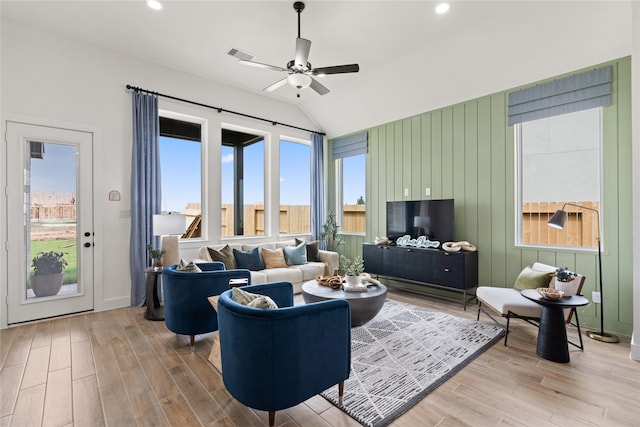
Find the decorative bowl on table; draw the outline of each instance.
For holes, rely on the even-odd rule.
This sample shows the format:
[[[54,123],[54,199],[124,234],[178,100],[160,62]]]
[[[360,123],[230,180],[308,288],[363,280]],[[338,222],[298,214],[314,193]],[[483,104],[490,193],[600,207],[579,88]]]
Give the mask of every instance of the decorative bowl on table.
[[[557,300],[563,297],[564,296],[564,292],[560,290],[552,288],[537,288],[537,291],[543,298],[551,300]]]
[[[319,276],[315,279],[319,285],[324,286],[330,287],[333,289],[338,289],[342,286],[343,278],[340,276]]]

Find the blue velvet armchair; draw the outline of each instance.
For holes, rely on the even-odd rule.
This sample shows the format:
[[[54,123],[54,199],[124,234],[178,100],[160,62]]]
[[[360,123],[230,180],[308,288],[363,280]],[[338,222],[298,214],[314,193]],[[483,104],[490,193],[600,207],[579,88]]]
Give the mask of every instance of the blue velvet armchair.
[[[223,379],[226,388],[235,399],[248,407],[269,412],[269,426],[274,425],[276,411],[294,406],[334,385],[339,384],[339,396],[343,396],[344,380],[349,377],[351,357],[350,309],[347,300],[333,300],[303,305],[293,306],[293,285],[288,282],[271,283],[242,287],[246,291],[271,297],[278,304],[278,309],[263,309],[244,306],[232,300],[231,291],[224,291],[218,300],[218,317]]]
[[[178,334],[190,336],[191,351],[194,351],[195,335],[207,333],[218,330],[218,322],[217,315],[207,298],[211,296],[218,295],[229,288],[229,279],[246,279],[250,285],[251,279],[249,270],[224,270],[224,264],[220,262],[198,263],[203,272],[188,272],[176,271],[176,265],[165,267],[162,272],[162,282],[164,297],[164,306],[165,322],[168,329]]]

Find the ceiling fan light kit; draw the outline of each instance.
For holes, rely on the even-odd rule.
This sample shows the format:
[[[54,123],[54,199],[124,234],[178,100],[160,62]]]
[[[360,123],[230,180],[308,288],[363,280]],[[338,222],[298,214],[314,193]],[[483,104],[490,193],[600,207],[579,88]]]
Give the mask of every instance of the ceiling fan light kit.
[[[285,68],[253,61],[253,55],[248,54],[233,47],[226,53],[238,59],[240,64],[281,72],[287,72],[288,76],[262,89],[268,93],[288,84],[299,91],[309,87],[321,96],[329,93],[329,89],[312,77],[321,77],[326,75],[335,74],[355,73],[359,71],[359,64],[353,64],[314,68],[308,61],[311,44],[310,40],[302,38],[300,29],[301,13],[305,7],[305,3],[297,1],[292,5],[298,16],[298,34],[296,40],[296,45],[294,59],[288,62]],[[300,97],[299,92],[296,96]]]
[[[287,81],[289,85],[300,90],[300,89],[304,89],[310,86],[312,80],[311,77],[305,74],[297,73],[293,73],[295,74],[291,74],[287,77]]]

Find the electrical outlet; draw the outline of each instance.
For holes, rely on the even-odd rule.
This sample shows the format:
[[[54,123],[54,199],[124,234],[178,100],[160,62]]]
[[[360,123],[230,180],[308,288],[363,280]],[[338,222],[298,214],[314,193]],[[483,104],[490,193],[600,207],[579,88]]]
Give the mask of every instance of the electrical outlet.
[[[409,190],[410,189],[406,188],[404,190],[404,196],[409,196]]]
[[[594,303],[601,303],[601,296],[600,292],[594,291],[592,293],[592,299]]]
[[[428,187],[426,187],[425,190],[425,196],[427,196],[427,197],[431,195],[431,189]]]

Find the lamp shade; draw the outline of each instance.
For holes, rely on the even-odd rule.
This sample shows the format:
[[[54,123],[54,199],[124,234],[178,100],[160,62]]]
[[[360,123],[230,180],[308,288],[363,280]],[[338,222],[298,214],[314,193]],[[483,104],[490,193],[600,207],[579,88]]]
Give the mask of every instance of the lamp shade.
[[[567,212],[563,210],[557,210],[555,213],[548,222],[548,226],[558,229],[563,229],[567,218]]]
[[[305,74],[299,73],[294,73],[287,76],[287,81],[289,85],[298,89],[303,89],[309,87],[312,81],[311,77]]]
[[[159,215],[153,215],[152,222],[153,220],[153,235],[157,236],[170,235],[182,235],[186,230],[186,216],[181,214],[165,215],[157,214]]]

